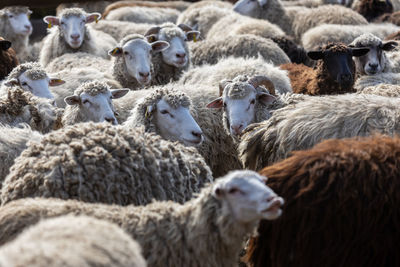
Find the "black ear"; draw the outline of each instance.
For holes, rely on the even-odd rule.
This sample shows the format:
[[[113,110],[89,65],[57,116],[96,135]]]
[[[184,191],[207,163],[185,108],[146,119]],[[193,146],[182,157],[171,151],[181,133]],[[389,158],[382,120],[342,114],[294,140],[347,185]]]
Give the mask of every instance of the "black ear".
[[[355,57],[359,57],[364,55],[368,53],[369,52],[369,48],[351,48],[352,56]]]
[[[11,46],[11,42],[6,40],[1,40],[0,43],[0,49],[5,51],[9,49]]]
[[[382,44],[382,50],[386,51],[390,51],[394,49],[398,46],[398,43],[395,41],[389,41]]]
[[[311,51],[307,53],[307,56],[313,60],[316,60],[323,59],[324,55],[322,51]]]

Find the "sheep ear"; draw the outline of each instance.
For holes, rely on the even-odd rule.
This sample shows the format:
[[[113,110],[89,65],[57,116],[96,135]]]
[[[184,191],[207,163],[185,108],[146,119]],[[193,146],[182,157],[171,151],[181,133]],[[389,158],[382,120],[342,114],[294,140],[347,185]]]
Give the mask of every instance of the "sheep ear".
[[[72,96],[68,96],[64,98],[65,103],[69,105],[78,105],[80,102],[80,97],[76,95],[70,95]]]
[[[121,56],[123,51],[121,47],[115,47],[115,48],[109,51],[108,50],[108,55],[116,57],[119,56]]]
[[[58,17],[54,16],[47,16],[43,18],[43,21],[49,25],[49,29],[51,26],[52,25],[59,25],[60,21]]]
[[[267,105],[273,103],[276,99],[276,97],[270,94],[263,92],[261,92],[257,94],[257,99],[263,103],[265,105]]]
[[[58,86],[64,84],[65,82],[64,80],[55,78],[50,78],[49,85],[50,86]]]
[[[359,57],[364,55],[368,53],[369,52],[369,48],[351,48],[352,56],[355,57]]]
[[[5,82],[4,83],[5,86],[12,86],[19,85],[19,81],[15,78],[14,78],[12,79],[11,79]]]
[[[1,40],[0,43],[0,49],[4,51],[8,50],[11,46],[11,42],[6,40]]]
[[[223,101],[222,97],[220,97],[216,99],[206,105],[207,108],[216,108],[218,109],[223,107]]]
[[[259,5],[262,7],[266,5],[268,1],[266,0],[258,0]]]
[[[115,99],[120,98],[126,95],[130,90],[126,88],[122,88],[124,89],[114,89],[110,90],[111,92],[112,98]]]
[[[163,51],[168,48],[170,47],[168,46],[170,46],[168,42],[162,41],[158,41],[151,43],[152,48],[154,52],[159,52]]]
[[[389,41],[382,44],[382,50],[386,51],[390,51],[394,49],[398,46],[398,43],[394,41]]]
[[[324,57],[324,55],[322,51],[311,51],[307,53],[307,56],[313,60],[317,60],[325,58]]]
[[[186,37],[187,41],[192,41],[196,42],[196,41],[201,39],[200,34],[200,32],[198,31],[188,31],[190,32],[186,32]]]
[[[86,16],[86,23],[92,23],[92,22],[96,21],[96,24],[101,18],[101,14],[96,12],[95,13],[91,13]]]

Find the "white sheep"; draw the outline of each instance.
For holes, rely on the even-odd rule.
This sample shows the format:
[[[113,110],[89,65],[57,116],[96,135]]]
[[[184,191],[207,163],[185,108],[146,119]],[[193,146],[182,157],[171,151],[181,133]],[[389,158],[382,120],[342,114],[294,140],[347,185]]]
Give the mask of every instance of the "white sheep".
[[[68,215],[43,220],[25,230],[13,241],[0,248],[0,267],[22,266],[39,267],[43,266],[86,267],[94,267],[98,266],[109,267],[146,267],[147,265],[142,255],[140,245],[129,236],[129,234],[116,225],[105,220],[86,216],[76,216]]]
[[[12,42],[13,47],[17,54],[19,60],[23,62],[25,61],[29,54],[29,37],[33,30],[31,22],[29,21],[29,17],[32,12],[28,7],[22,6],[11,6],[0,9],[0,36]]]
[[[378,74],[382,72],[391,72],[393,62],[389,61],[385,52],[395,49],[398,44],[394,41],[388,41],[384,42],[378,37],[370,33],[366,33],[356,38],[349,46],[350,47],[362,48],[365,47],[369,48],[369,52],[365,55],[360,57],[354,57],[354,61],[356,66],[356,70],[357,74],[362,75],[373,75]]]
[[[53,59],[45,68],[47,72],[51,73],[62,72],[68,70],[72,71],[78,68],[83,69],[81,68],[87,69],[87,67],[94,68],[104,73],[109,73],[112,66],[111,60],[105,59],[102,57],[91,54],[84,52],[77,52],[75,53],[67,53]]]
[[[138,6],[134,7],[123,7],[111,10],[105,18],[107,20],[113,20],[126,21],[138,23],[155,24],[161,24],[166,22],[170,22],[175,23],[180,13],[178,10],[170,8],[146,7],[141,7]]]
[[[276,24],[289,35],[293,36],[298,42],[305,31],[322,24],[364,25],[368,24],[367,20],[360,14],[348,8],[338,5],[325,5],[315,8],[294,7],[290,8],[284,8],[280,0],[259,0],[255,1],[241,0],[235,4],[234,9],[238,13],[252,17],[267,20],[272,23]]]
[[[355,39],[363,34],[368,33],[374,34],[374,35],[383,40],[386,36],[392,33],[399,31],[400,27],[390,23],[381,23],[377,24],[371,23],[367,25],[343,25],[331,24],[321,25],[313,28],[304,33],[302,37],[301,41],[303,45],[306,50],[317,50],[322,46],[330,42],[342,42],[346,44],[350,43]]]
[[[39,196],[44,197],[55,197],[65,199],[77,199],[81,201],[125,205],[131,204],[138,205],[148,204],[153,200],[171,200],[182,203],[192,198],[194,193],[198,192],[204,184],[213,180],[211,171],[194,147],[187,147],[182,144],[165,140],[159,135],[145,132],[143,128],[115,126],[108,123],[97,123],[89,122],[72,125],[50,133],[44,136],[40,142],[32,142],[28,144],[28,148],[17,158],[3,184],[2,191],[2,204],[18,198]],[[179,134],[188,128],[184,127]],[[27,183],[27,179],[32,182]]]
[[[336,138],[345,138],[357,136],[367,136],[377,133],[387,134],[392,136],[400,133],[400,125],[397,123],[400,119],[399,107],[400,99],[367,94],[345,94],[341,95],[316,97],[308,96],[301,101],[274,111],[270,119],[263,122],[250,125],[243,134],[239,148],[239,154],[244,167],[257,170],[287,157],[292,151],[308,149],[325,139]]]
[[[57,78],[49,78],[47,72],[43,69],[39,63],[33,62],[28,62],[19,65],[12,70],[3,82],[0,88],[1,95],[7,94],[7,88],[15,86],[21,88],[26,91],[30,92],[34,95],[42,98],[55,99],[49,88],[49,86],[57,86],[61,85],[65,83],[65,81]]]
[[[380,84],[391,84],[395,85],[400,83],[400,73],[396,73],[388,72],[386,73],[382,73],[374,75],[368,75],[360,76],[356,81],[354,85],[354,89],[355,88],[357,92],[361,92],[367,87],[376,86]]]
[[[397,84],[389,84],[381,83],[375,86],[370,86],[366,87],[361,91],[357,93],[366,94],[370,94],[383,96],[392,97],[400,97],[400,86]]]
[[[281,207],[285,201],[265,185],[266,178],[252,171],[235,171],[204,188],[196,198],[182,205],[170,201],[166,202],[155,202],[145,206],[133,206],[123,207],[115,205],[108,205],[84,203],[72,200],[65,201],[54,199],[25,199],[12,202],[0,209],[0,244],[11,240],[25,228],[36,223],[42,218],[48,218],[68,214],[85,215],[109,221],[120,226],[128,233],[141,245],[144,256],[149,266],[206,266],[215,267],[236,265],[239,254],[248,236],[253,235],[261,219],[270,220],[277,219],[282,213]]]
[[[106,33],[92,29],[88,24],[99,20],[102,16],[98,13],[92,13],[88,14],[80,8],[69,8],[62,11],[59,17],[51,16],[47,16],[43,19],[50,27],[49,34],[45,38],[39,57],[39,60],[42,66],[46,66],[53,59],[66,53],[81,52],[86,52],[106,58],[108,57],[108,51],[117,44],[116,40]]]
[[[124,21],[106,20],[100,20],[99,22],[91,26],[95,29],[106,33],[113,37],[115,40],[119,41],[125,37],[126,36],[132,34],[139,34],[144,35],[148,29],[149,29],[153,26],[152,24],[144,23],[136,23]]]

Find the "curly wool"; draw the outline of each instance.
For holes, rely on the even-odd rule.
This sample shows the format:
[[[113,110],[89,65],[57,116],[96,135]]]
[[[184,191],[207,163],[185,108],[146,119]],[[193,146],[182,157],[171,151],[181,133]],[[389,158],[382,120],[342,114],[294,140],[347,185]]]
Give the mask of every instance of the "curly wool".
[[[115,79],[119,81],[122,86],[125,87],[129,88],[132,90],[137,90],[143,87],[137,80],[128,73],[124,57],[114,57],[113,60],[112,74],[115,78]],[[143,35],[137,34],[132,34],[127,36],[120,41],[118,45],[120,47],[122,47],[127,43],[132,40],[140,39],[147,42],[147,40]],[[153,64],[151,64],[150,69],[150,74],[153,78],[154,76],[154,68]]]
[[[25,73],[28,78],[32,80],[37,80],[44,79],[48,76],[46,72],[40,64],[36,62],[28,62],[19,65],[12,70],[9,75],[8,74],[7,80],[16,79],[18,79],[21,74]]]
[[[382,73],[375,75],[364,75],[359,77],[356,81],[354,85],[354,88],[358,91],[356,92],[361,92],[367,87],[380,85],[378,84],[393,84],[395,85],[400,83],[400,74],[398,73],[394,73],[388,72],[386,73]]]
[[[4,79],[19,63],[15,50],[12,48],[10,48],[6,51],[0,51],[0,81]],[[6,40],[4,38],[0,37],[0,41]]]
[[[35,224],[40,218],[48,218],[68,214],[85,215],[115,223],[121,227],[135,239],[142,247],[144,256],[150,266],[208,266],[212,267],[233,266],[237,263],[237,258],[247,236],[253,234],[257,226],[255,223],[241,224],[232,215],[230,209],[212,196],[212,185],[202,189],[198,196],[182,205],[169,201],[152,203],[145,206],[133,206],[123,207],[116,205],[92,204],[71,200],[65,201],[57,199],[32,199],[28,198],[11,202],[2,208],[0,214],[0,245],[12,239],[26,227]]]
[[[355,11],[364,16],[369,22],[373,21],[377,22],[381,22],[386,21],[382,19],[383,16],[388,15],[393,12],[393,6],[391,2],[392,1],[372,0],[355,0],[352,5],[351,8]]]
[[[399,266],[400,260],[397,245],[400,239],[400,232],[392,230],[400,228],[400,214],[398,210],[400,203],[400,156],[400,139],[379,135],[371,137],[327,140],[308,150],[294,152],[292,157],[261,170],[261,174],[268,177],[267,183],[274,191],[285,199],[284,213],[278,221],[261,221],[258,231],[259,235],[250,240],[246,256],[251,266],[324,266],[328,267],[341,266]]]
[[[30,227],[15,240],[0,248],[0,266],[4,267],[9,266],[28,266],[32,267],[51,266],[56,266],[73,267],[77,266],[86,267],[96,267],[100,266],[105,267],[146,267],[146,263],[142,255],[140,245],[135,241],[123,230],[115,224],[103,220],[85,216],[78,216],[68,215],[39,221],[38,223]]]
[[[400,86],[396,84],[386,84],[382,83],[375,86],[370,86],[363,89],[363,90],[357,93],[366,94],[370,94],[383,96],[390,97],[400,97]]]
[[[400,121],[400,113],[397,108],[400,104],[400,99],[366,94],[343,94],[345,95],[308,97],[304,100],[277,110],[273,114],[269,120],[248,126],[242,136],[239,148],[239,155],[244,167],[255,170],[259,170],[289,156],[292,151],[310,148],[323,140],[331,138],[344,138],[358,136],[367,136],[377,133],[392,135],[400,134],[400,125],[396,122]]]
[[[366,47],[375,46],[377,47],[382,45],[382,40],[378,37],[374,35],[371,33],[366,33],[356,38],[350,45],[352,45],[359,48],[362,47]]]
[[[105,93],[110,90],[110,88],[108,84],[104,82],[98,81],[90,81],[92,82],[88,82],[84,83],[78,88],[74,91],[74,94],[79,96],[80,95],[83,93],[89,94],[91,96],[95,96],[99,94]]]
[[[195,148],[187,147],[177,142],[166,141],[156,134],[146,132],[141,128],[116,127],[106,123],[93,123],[89,122],[66,127],[45,136],[40,143],[30,143],[28,147],[15,162],[3,184],[2,193],[2,203],[4,204],[14,199],[29,197],[55,197],[63,199],[76,199],[86,202],[98,202],[110,204],[129,205],[127,204],[142,205],[147,204],[154,200],[171,200],[182,203],[192,198],[194,193],[199,191],[204,184],[213,180],[210,170]],[[27,179],[35,183],[27,183]]]
[[[178,10],[171,8],[149,7],[141,6],[137,6],[135,7],[122,7],[117,9],[111,10],[105,18],[106,20],[127,21],[135,23],[144,23],[148,24],[157,25],[167,22],[171,22],[175,23],[180,13]]]

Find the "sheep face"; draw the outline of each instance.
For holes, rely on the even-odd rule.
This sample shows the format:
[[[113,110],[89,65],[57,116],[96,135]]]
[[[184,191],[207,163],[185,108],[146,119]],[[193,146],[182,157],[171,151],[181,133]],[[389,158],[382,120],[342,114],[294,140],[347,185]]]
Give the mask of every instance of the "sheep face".
[[[370,50],[367,48],[348,48],[345,50],[342,49],[338,50],[333,50],[337,47],[332,48],[334,49],[327,49],[319,51],[311,51],[307,54],[311,59],[316,60],[323,60],[324,67],[328,73],[331,78],[338,83],[340,87],[344,89],[348,89],[352,87],[354,83],[355,75],[355,64],[353,61],[352,57],[359,57],[365,55]]]
[[[112,90],[108,90],[105,92],[94,95],[84,92],[79,95],[75,95],[69,96],[64,99],[67,105],[75,105],[79,106],[79,111],[84,118],[88,121],[98,122],[102,122],[107,121],[114,125],[118,124],[115,114],[114,108],[112,103],[112,99],[116,99],[122,97],[128,93],[129,89],[116,89]]]
[[[189,146],[199,145],[203,142],[203,137],[202,130],[192,116],[188,107],[180,106],[176,108],[171,107],[163,98],[156,105],[156,109],[157,110],[153,111],[153,106],[147,106],[147,114],[150,114],[154,112],[154,121],[160,135],[165,139],[173,141],[179,141]]]
[[[117,47],[110,51],[109,50],[109,55],[116,57],[123,57],[125,64],[126,69],[129,75],[134,78],[142,85],[146,85],[150,83],[152,78],[151,76],[152,62],[151,63],[152,53],[161,52],[169,47],[169,43],[162,41],[158,41],[150,43],[142,39],[135,39],[128,42],[121,47]]]
[[[390,51],[394,49],[397,45],[397,43],[393,41],[388,41],[388,42],[377,44],[379,45],[372,45],[368,46],[369,51],[366,55],[353,59],[356,65],[356,69],[357,73],[364,75],[372,75],[380,73],[384,70],[386,63],[387,65],[387,60],[385,55],[385,51]]]
[[[29,17],[32,12],[33,11],[28,10],[28,12],[18,13],[19,14],[10,11],[6,11],[6,14],[8,17],[9,22],[14,33],[13,34],[26,36],[31,34],[32,32],[32,26]]]
[[[38,76],[40,77],[32,77],[28,71],[23,73],[17,78],[11,79],[5,83],[10,86],[16,85],[22,88],[23,90],[31,92],[34,95],[42,98],[55,99],[49,88],[49,86],[57,86],[65,83],[63,80],[55,78],[49,78],[46,74],[44,77]],[[51,102],[55,105],[55,101]]]
[[[258,18],[261,10],[264,8],[268,1],[266,0],[241,0],[237,2],[236,3],[233,8],[234,11],[240,14],[247,16]]]
[[[275,193],[269,187],[265,185],[266,177],[260,175],[252,171],[233,171],[224,177],[217,180],[213,187],[213,196],[222,202],[223,208],[230,211],[235,219],[240,223],[246,224],[256,222],[261,219],[273,220],[279,217],[282,213],[281,207],[284,203],[284,200]]]
[[[82,11],[82,14],[78,13],[73,15],[65,16],[61,16],[60,18],[52,16],[46,16],[44,19],[45,22],[50,25],[55,25],[59,26],[60,31],[60,35],[63,36],[65,41],[71,48],[76,49],[80,48],[82,44],[85,37],[86,31],[86,24],[91,22],[96,21],[102,16],[98,13],[84,14]]]

